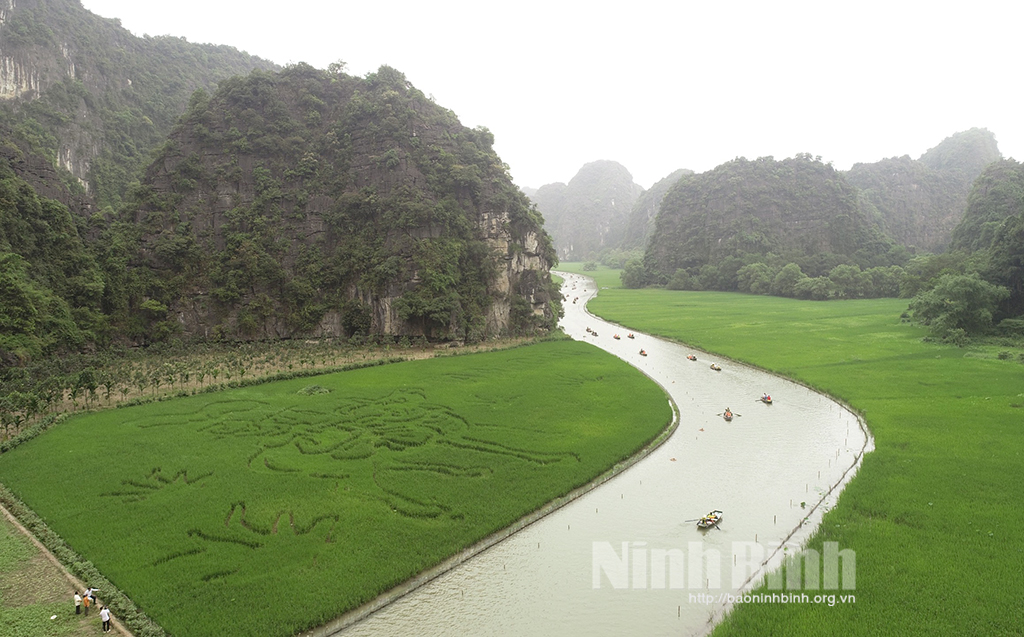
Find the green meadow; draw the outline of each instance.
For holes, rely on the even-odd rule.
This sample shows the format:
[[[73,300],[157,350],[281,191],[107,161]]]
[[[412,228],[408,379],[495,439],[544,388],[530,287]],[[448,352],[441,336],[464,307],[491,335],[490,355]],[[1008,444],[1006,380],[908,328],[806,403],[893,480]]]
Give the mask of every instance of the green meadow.
[[[715,631],[715,635],[1000,635],[1021,634],[1023,624],[1024,518],[1020,495],[1024,490],[1024,366],[1014,360],[999,360],[991,347],[964,349],[922,341],[926,331],[899,319],[908,301],[895,299],[819,302],[717,292],[681,292],[653,289],[619,289],[615,271],[597,271],[599,284],[608,287],[588,307],[606,319],[739,360],[793,378],[843,400],[863,414],[875,438],[876,450],[866,456],[858,475],[845,489],[836,508],[829,512],[808,547],[821,551],[826,540],[856,552],[856,590],[805,591],[813,593],[854,593],[855,603],[835,604],[740,604]],[[559,266],[587,275],[574,263]]]
[[[625,363],[585,344],[563,340],[489,353],[428,359],[271,383],[76,416],[0,457],[0,480],[164,629],[178,636],[291,635],[343,614],[594,478],[653,439],[671,422],[671,411],[663,391]]]

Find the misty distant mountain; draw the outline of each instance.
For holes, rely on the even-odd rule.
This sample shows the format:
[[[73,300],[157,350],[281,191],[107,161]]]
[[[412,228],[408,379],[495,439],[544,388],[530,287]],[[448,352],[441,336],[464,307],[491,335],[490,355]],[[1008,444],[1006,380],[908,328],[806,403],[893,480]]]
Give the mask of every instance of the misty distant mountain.
[[[952,231],[963,217],[972,183],[989,164],[1001,158],[994,136],[986,129],[975,128],[951,136],[914,161],[908,156],[886,159],[870,164],[856,164],[846,174],[848,181],[860,190],[863,204],[878,215],[887,234],[900,244],[930,251],[942,251],[948,245]]]
[[[601,160],[585,164],[568,184],[556,183],[542,186],[530,197],[544,218],[546,230],[552,237],[559,259],[569,261],[596,258],[602,251],[619,247],[622,240],[634,205],[645,189],[634,182],[632,176],[625,167],[614,161]]]

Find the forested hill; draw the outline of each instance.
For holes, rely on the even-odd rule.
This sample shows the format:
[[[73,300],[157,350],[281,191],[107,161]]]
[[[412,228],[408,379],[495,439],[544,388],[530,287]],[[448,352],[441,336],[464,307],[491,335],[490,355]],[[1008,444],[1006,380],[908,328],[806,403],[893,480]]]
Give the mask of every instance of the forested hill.
[[[140,343],[176,336],[266,338],[318,335],[390,334],[465,339],[551,327],[558,309],[547,270],[555,255],[535,209],[509,178],[486,130],[466,130],[452,113],[428,100],[396,71],[384,68],[362,80],[344,75],[341,63],[324,72],[300,64],[281,71],[277,66],[226,46],[196,45],[175,37],[136,37],[111,20],[87,12],[77,0],[17,0],[0,8],[0,289],[0,365],[120,341]]]
[[[542,186],[531,196],[545,220],[545,227],[553,238],[559,258],[565,260],[577,260],[594,258],[602,251],[619,247],[626,229],[633,206],[643,192],[643,188],[634,183],[632,176],[626,168],[614,161],[601,160],[585,164],[568,184],[555,183]]]
[[[985,129],[975,128],[952,135],[914,161],[908,156],[892,158],[869,164],[857,164],[846,174],[848,181],[862,191],[862,203],[881,218],[885,232],[900,244],[929,251],[941,251],[948,245],[952,231],[962,218],[973,182],[989,164],[1002,158],[993,134]]]
[[[1000,235],[1007,219],[1024,214],[1024,166],[1013,159],[1007,159],[990,164],[975,181],[969,197],[966,211],[960,223],[953,231],[950,245],[951,249],[972,252],[990,247],[995,239]]]
[[[682,177],[665,196],[644,261],[654,282],[668,280],[679,268],[697,270],[708,264],[716,267],[727,258],[743,265],[740,259],[754,255],[769,255],[798,263],[807,272],[813,273],[855,256],[866,258],[889,251],[891,244],[881,233],[877,221],[864,213],[858,204],[858,192],[832,167],[805,154],[779,161],[769,157],[755,160],[737,159],[702,174]]]
[[[1001,303],[999,315],[1006,317],[1021,317],[1019,333],[1024,334],[1024,165],[1012,159],[1007,159],[989,165],[975,183],[970,195],[967,210],[961,222],[953,232],[951,248],[972,255],[971,259],[981,266],[982,273],[988,281],[1007,288],[1011,294]]]
[[[644,191],[635,203],[631,212],[619,247],[624,250],[643,249],[654,229],[655,221],[665,196],[674,184],[682,177],[686,175],[692,175],[693,171],[680,168],[656,183],[648,190]]]
[[[73,212],[117,206],[129,184],[148,161],[149,151],[163,142],[195,89],[215,86],[218,81],[259,68],[271,70],[277,66],[230,47],[191,43],[175,37],[136,37],[120,26],[119,20],[102,18],[84,9],[78,0],[11,0],[0,12],[0,155],[8,159],[15,173],[30,183],[42,195],[72,205]]]
[[[364,78],[350,77],[336,67],[324,72],[300,63],[275,74],[262,71],[224,81],[215,93],[198,92],[145,177],[111,243],[125,248],[108,260],[127,259],[132,276],[116,282],[122,296],[113,295],[116,320],[126,323],[130,334],[140,337],[180,329],[191,335],[257,338],[368,333],[466,339],[552,327],[557,313],[549,271],[555,255],[540,218],[492,148],[493,138],[488,130],[463,128],[453,113],[433,103],[388,66]]]

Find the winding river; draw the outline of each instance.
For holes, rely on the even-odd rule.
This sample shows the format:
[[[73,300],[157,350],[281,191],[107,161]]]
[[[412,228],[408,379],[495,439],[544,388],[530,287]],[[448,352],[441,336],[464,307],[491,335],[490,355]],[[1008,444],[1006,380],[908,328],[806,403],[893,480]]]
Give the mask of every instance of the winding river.
[[[728,597],[749,588],[753,580],[780,563],[785,552],[799,550],[873,443],[856,416],[841,405],[802,386],[740,364],[639,333],[629,340],[628,331],[586,313],[585,303],[598,292],[591,278],[562,273],[565,313],[561,326],[573,338],[591,343],[631,363],[661,385],[679,408],[679,427],[667,441],[634,466],[590,492],[336,634],[352,637],[378,635],[698,635],[707,633],[730,605]],[[692,521],[713,508],[725,511],[719,528],[702,531]],[[730,423],[719,416],[728,405],[736,415]],[[772,395],[775,404],[765,405],[758,400],[764,391]],[[574,409],[573,395],[565,395],[564,409]],[[721,364],[722,371],[710,370],[712,361]]]

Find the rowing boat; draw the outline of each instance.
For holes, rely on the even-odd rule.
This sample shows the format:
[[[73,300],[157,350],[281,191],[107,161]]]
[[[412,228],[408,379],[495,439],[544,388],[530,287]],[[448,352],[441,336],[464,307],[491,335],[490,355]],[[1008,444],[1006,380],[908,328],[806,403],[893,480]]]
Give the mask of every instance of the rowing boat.
[[[697,527],[703,529],[707,529],[718,525],[722,519],[724,513],[720,510],[715,510],[697,520]]]

